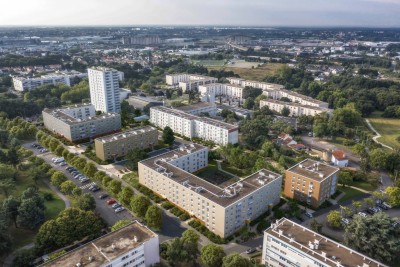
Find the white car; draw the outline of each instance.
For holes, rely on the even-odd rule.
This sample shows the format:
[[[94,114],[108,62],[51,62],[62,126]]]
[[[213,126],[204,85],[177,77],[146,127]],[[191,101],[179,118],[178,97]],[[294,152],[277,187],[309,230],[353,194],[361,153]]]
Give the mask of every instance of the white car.
[[[341,219],[342,223],[346,224],[346,225],[350,223],[350,220],[346,218],[343,218]]]
[[[124,207],[120,207],[116,209],[115,208],[115,213],[118,213],[123,211],[126,209]]]
[[[359,215],[363,217],[367,217],[367,214],[363,212],[358,212],[358,216]]]

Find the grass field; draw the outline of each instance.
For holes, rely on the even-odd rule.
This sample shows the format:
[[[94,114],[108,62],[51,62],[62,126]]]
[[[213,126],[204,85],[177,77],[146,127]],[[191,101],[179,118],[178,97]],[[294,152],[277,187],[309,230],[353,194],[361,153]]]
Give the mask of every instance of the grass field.
[[[395,139],[399,137],[400,137],[400,119],[396,119],[382,118],[381,116],[382,112],[374,112],[369,119],[369,120],[374,128],[383,136],[377,140],[385,144],[394,148],[400,149],[400,142]]]
[[[253,69],[251,68],[247,68],[235,67],[234,65],[230,65],[222,68],[227,71],[232,71],[236,74],[237,74],[242,78],[250,80],[254,80],[261,81],[268,75],[270,75],[274,74],[277,69],[284,65],[285,64],[275,63],[267,63],[259,67]],[[212,70],[217,70],[222,69],[219,67],[210,67],[207,69]]]
[[[225,62],[225,60],[193,60],[191,61],[195,64],[202,65],[206,67],[220,67],[224,66]]]
[[[345,193],[345,196],[343,197],[339,200],[339,204],[344,202],[350,199],[363,195],[364,193],[358,190],[348,187],[346,187],[338,186],[338,190],[339,190]]]
[[[235,167],[231,166],[226,162],[222,162],[221,165],[222,169],[239,177],[245,177],[251,174],[251,169],[239,169]]]
[[[198,172],[194,173],[198,176],[204,179],[209,182],[217,185],[221,185],[226,182],[232,179],[234,177],[233,176],[222,172],[218,170],[217,162],[215,161],[210,161],[207,168],[203,169]]]

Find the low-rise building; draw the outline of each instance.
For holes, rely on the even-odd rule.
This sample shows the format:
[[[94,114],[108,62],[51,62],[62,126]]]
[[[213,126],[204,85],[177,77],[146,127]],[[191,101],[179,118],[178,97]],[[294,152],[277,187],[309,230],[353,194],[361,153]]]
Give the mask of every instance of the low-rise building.
[[[241,100],[243,96],[244,87],[239,85],[233,84],[228,84],[214,83],[212,84],[202,85],[198,87],[200,93],[202,98],[205,99],[215,99],[215,96],[226,96],[239,99]],[[203,101],[211,102],[212,101],[206,100]]]
[[[136,221],[129,225],[98,238],[93,241],[66,253],[56,258],[41,265],[43,267],[59,267],[74,266],[78,267],[82,266],[89,267],[139,267],[144,266],[149,267],[160,262],[159,249],[159,237],[145,226]]]
[[[162,128],[169,127],[177,134],[190,138],[199,138],[211,141],[217,144],[225,145],[230,144],[234,144],[238,142],[238,127],[234,125],[206,117],[201,117],[189,114],[182,111],[161,106],[158,106],[150,108],[150,122],[156,126]]]
[[[282,89],[285,87],[282,85],[277,84],[255,81],[245,80],[245,79],[233,77],[226,78],[230,83],[234,85],[238,85],[242,87],[246,87],[246,86],[250,87],[257,88],[264,90],[277,90]]]
[[[333,110],[316,106],[306,105],[305,105],[295,102],[288,102],[271,99],[265,99],[260,101],[260,108],[267,106],[269,109],[278,113],[281,113],[284,108],[286,108],[290,111],[289,116],[296,117],[302,116],[303,115],[310,116],[314,116],[318,114],[325,113],[331,114]]]
[[[310,159],[306,159],[285,171],[285,178],[284,195],[289,198],[304,202],[316,208],[331,197],[336,191],[338,180],[338,176],[339,168],[332,166]]]
[[[179,86],[183,91],[184,92],[189,91],[196,88],[201,85],[216,83],[219,80],[216,78],[202,75],[192,74],[188,74],[182,73],[184,74],[180,74],[166,75],[166,82],[168,85],[175,86]]]
[[[62,72],[60,73],[56,73],[52,74],[44,75],[40,77],[33,78],[15,77],[13,79],[13,85],[15,90],[23,92],[24,91],[30,91],[35,89],[40,86],[48,84],[63,84],[68,86],[72,86],[73,79],[78,78],[83,78],[88,76],[84,73],[74,72]]]
[[[342,150],[336,150],[332,152],[332,158],[331,160],[334,165],[340,167],[347,167],[348,165],[348,159],[344,151]]]
[[[201,115],[208,114],[213,117],[216,116],[217,111],[216,104],[214,103],[202,102],[200,102],[195,104],[189,105],[187,105],[175,108],[176,109],[192,115]]]
[[[155,128],[150,126],[146,126],[128,130],[123,132],[101,137],[95,139],[95,148],[96,156],[102,160],[107,160],[125,156],[130,150],[137,148],[142,150],[153,146],[158,143],[158,130]]]
[[[96,115],[94,106],[90,104],[84,104],[82,105],[77,105],[65,108],[45,109],[42,111],[44,126],[49,130],[63,137],[72,142],[87,139],[91,139],[106,134],[118,131],[121,129],[121,118],[119,114],[115,113],[111,113]]]
[[[283,218],[271,225],[264,233],[262,256],[262,264],[268,267],[293,266],[322,267],[388,267],[388,266],[332,240],[290,220]]]
[[[138,165],[139,182],[194,216],[204,223],[206,227],[216,234],[223,237],[229,236],[246,225],[246,221],[253,220],[275,205],[279,203],[282,180],[282,176],[264,169],[240,180],[235,178],[222,182],[217,180],[206,180],[195,175],[192,173],[207,167],[208,163],[208,148],[195,144],[190,144],[158,156],[141,161]]]

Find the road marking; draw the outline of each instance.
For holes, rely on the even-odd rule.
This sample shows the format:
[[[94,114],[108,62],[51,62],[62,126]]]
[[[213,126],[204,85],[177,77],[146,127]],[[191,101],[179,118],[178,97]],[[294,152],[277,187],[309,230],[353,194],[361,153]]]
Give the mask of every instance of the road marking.
[[[83,190],[90,187],[90,186],[95,185],[97,184],[94,182],[92,182],[87,184],[79,187]]]

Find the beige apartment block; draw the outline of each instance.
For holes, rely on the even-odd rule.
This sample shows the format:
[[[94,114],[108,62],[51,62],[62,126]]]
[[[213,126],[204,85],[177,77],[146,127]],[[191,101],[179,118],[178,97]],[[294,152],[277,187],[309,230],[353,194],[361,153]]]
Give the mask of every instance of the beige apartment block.
[[[150,147],[158,143],[158,131],[155,127],[147,126],[145,127],[135,128],[123,132],[110,135],[102,137],[95,139],[95,146],[96,156],[102,160],[114,159],[116,158],[125,156],[130,150],[137,148],[142,150]]]
[[[316,106],[305,105],[295,102],[287,102],[271,99],[260,100],[260,108],[265,107],[263,106],[268,106],[269,109],[278,113],[281,113],[284,108],[288,108],[290,112],[289,115],[290,116],[296,117],[304,115],[309,116],[315,116],[324,112],[329,114],[333,113],[331,109],[323,108]]]
[[[271,225],[264,233],[262,257],[262,264],[268,267],[294,266],[305,267],[388,267],[388,266],[332,240],[290,220],[283,218]]]
[[[205,179],[197,176],[193,173],[208,166],[208,148],[195,144],[190,144],[170,152],[151,158],[142,161],[138,163],[139,183],[149,188],[162,197],[167,199],[204,223],[209,230],[222,237],[227,237],[243,227],[247,222],[256,218],[279,202],[282,182],[282,176],[264,169],[257,172],[245,178],[239,179],[233,178],[227,181],[221,182]]]
[[[310,159],[307,159],[286,170],[285,175],[284,195],[289,198],[304,202],[316,208],[331,197],[335,193],[337,186],[339,168],[332,166]]]
[[[47,129],[59,135],[72,142],[87,139],[91,139],[107,134],[121,130],[121,118],[119,114],[115,113],[109,113],[96,116],[94,106],[92,105],[84,104],[64,108],[50,109],[44,109],[42,113],[44,125]]]

